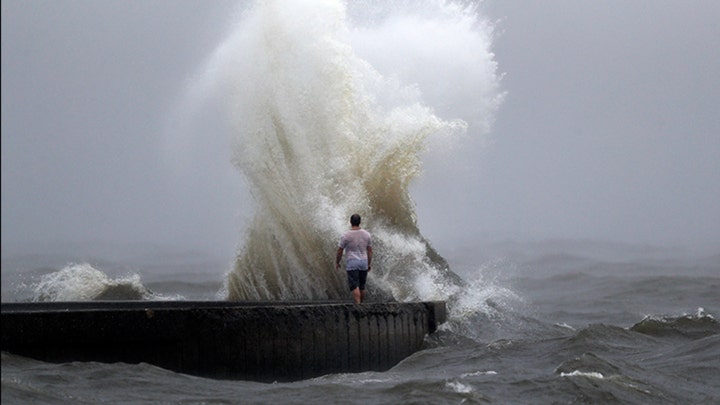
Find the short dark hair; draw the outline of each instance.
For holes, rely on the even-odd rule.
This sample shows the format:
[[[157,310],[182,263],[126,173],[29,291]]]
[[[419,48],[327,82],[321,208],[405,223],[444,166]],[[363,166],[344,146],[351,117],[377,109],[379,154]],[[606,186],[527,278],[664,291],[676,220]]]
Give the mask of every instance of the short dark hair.
[[[358,214],[353,214],[350,218],[350,222],[352,226],[359,226],[361,222],[361,216]]]

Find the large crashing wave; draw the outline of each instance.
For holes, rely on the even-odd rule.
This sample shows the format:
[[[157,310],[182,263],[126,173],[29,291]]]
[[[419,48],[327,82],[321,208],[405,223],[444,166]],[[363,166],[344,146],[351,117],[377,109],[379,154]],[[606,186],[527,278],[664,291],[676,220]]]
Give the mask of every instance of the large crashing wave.
[[[373,2],[347,4],[333,0],[260,1],[244,11],[234,31],[215,52],[200,82],[224,88],[234,129],[234,164],[244,174],[256,204],[255,215],[226,284],[229,300],[339,299],[348,297],[344,273],[334,270],[334,256],[339,235],[349,227],[349,215],[357,212],[363,216],[363,226],[373,234],[375,255],[369,290],[383,299],[410,300],[445,299],[460,288],[461,282],[421,234],[408,187],[421,171],[421,159],[431,137],[451,138],[473,127],[473,134],[485,132],[500,99],[488,25],[479,19],[475,9],[444,2],[429,2],[420,7],[411,3]],[[432,103],[448,113],[459,113],[451,119],[440,118]],[[453,100],[459,107],[452,112]]]

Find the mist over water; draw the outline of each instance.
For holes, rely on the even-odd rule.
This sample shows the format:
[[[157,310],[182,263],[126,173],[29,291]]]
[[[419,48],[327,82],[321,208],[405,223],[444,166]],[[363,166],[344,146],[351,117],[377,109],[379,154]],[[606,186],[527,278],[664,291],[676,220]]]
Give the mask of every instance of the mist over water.
[[[349,227],[348,218],[355,211],[363,216],[363,226],[374,235],[374,264],[368,287],[379,298],[405,301],[445,299],[458,292],[462,283],[418,229],[416,211],[408,187],[422,172],[422,158],[429,148],[458,141],[459,137],[484,134],[500,101],[496,66],[489,48],[491,31],[475,10],[444,2],[430,2],[421,7],[398,2],[370,2],[348,6],[343,1],[258,2],[243,12],[233,33],[219,46],[195,84],[197,88],[220,88],[234,129],[233,163],[246,179],[255,203],[255,214],[227,280],[227,296],[232,300],[346,299],[345,273],[334,270],[333,260],[338,236]],[[464,96],[466,109],[447,111],[452,97]]]

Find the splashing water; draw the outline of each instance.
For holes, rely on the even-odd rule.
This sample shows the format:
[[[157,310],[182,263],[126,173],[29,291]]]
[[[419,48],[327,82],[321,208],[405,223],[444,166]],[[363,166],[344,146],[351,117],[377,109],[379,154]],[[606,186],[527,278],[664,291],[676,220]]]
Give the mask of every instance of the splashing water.
[[[43,276],[35,286],[32,300],[40,302],[49,301],[77,301],[100,300],[128,300],[157,299],[162,297],[155,295],[144,287],[140,281],[140,276],[136,274],[126,277],[115,279],[109,278],[106,274],[86,263],[70,264],[58,271]]]
[[[363,216],[363,226],[373,234],[374,258],[369,290],[382,299],[411,300],[443,300],[459,292],[463,284],[421,234],[408,187],[421,171],[421,158],[432,139],[441,139],[438,145],[467,132],[484,134],[500,101],[495,63],[490,49],[490,27],[478,17],[476,10],[449,2],[426,2],[422,7],[404,2],[369,2],[347,5],[341,1],[325,0],[261,1],[243,11],[236,28],[213,55],[194,89],[221,88],[226,93],[234,132],[233,162],[244,176],[258,207],[225,287],[230,300],[347,299],[345,275],[334,270],[334,257],[338,236],[349,227],[348,218],[355,211]],[[445,114],[454,114],[452,120],[439,117],[433,106]],[[451,100],[461,100],[455,108]]]

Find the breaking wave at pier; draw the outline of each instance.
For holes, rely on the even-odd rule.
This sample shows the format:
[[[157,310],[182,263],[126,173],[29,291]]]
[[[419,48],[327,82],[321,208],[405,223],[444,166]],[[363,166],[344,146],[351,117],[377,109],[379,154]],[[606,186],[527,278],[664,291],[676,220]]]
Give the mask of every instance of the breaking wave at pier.
[[[409,186],[421,174],[423,154],[428,153],[428,143],[445,144],[464,134],[481,135],[486,132],[502,96],[497,89],[499,80],[490,47],[491,27],[479,17],[476,9],[449,2],[431,2],[421,7],[398,2],[371,2],[348,5],[343,2],[306,0],[293,2],[260,2],[242,11],[233,33],[218,47],[194,84],[191,94],[222,93],[234,128],[233,163],[245,178],[256,204],[252,221],[226,284],[229,300],[346,299],[345,274],[335,271],[333,263],[338,236],[349,226],[348,217],[355,212],[362,214],[364,227],[374,235],[375,256],[369,289],[378,299],[407,301],[445,299],[458,292],[463,284],[420,231]],[[458,99],[464,100],[456,112],[450,106]]]

